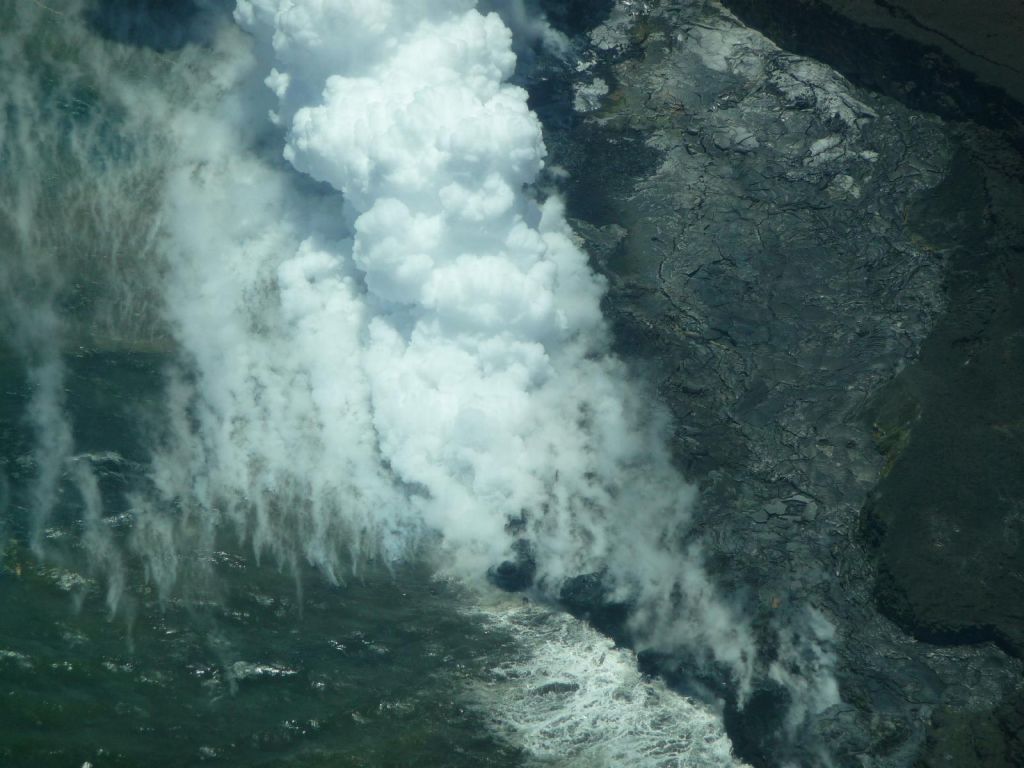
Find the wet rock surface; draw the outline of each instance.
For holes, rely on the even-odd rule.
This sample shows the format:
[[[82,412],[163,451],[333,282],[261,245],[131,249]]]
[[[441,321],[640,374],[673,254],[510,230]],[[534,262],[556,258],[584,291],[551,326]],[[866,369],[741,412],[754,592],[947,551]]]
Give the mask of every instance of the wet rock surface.
[[[569,208],[592,256],[611,284],[608,305],[622,352],[655,376],[676,418],[678,457],[702,490],[697,532],[719,581],[741,596],[763,639],[767,666],[783,627],[801,625],[812,608],[837,628],[830,642],[842,703],[810,710],[799,727],[782,723],[778,686],[765,677],[746,708],[731,708],[727,723],[738,754],[755,765],[884,765],[939,764],[966,732],[990,759],[1012,761],[1021,665],[1012,655],[1010,611],[1019,613],[1018,582],[1003,577],[1022,554],[1010,543],[981,570],[972,567],[993,545],[993,527],[1019,516],[1017,415],[1021,399],[1008,372],[1022,358],[1016,292],[1022,240],[1012,221],[1020,196],[1014,140],[973,124],[953,124],[853,84],[824,64],[783,50],[715,3],[620,3],[578,48],[572,94],[535,90],[554,160],[570,170]],[[570,608],[614,630],[625,609],[606,614],[594,583],[571,587]],[[954,373],[955,338],[973,338],[966,325],[991,331],[969,373]],[[930,545],[922,530],[966,531],[965,520],[982,521],[943,550]],[[650,667],[681,681],[685,660],[658,659]],[[991,463],[993,430],[1007,445],[1001,460]],[[942,500],[942,517],[920,495]],[[978,583],[989,584],[989,599],[978,600]],[[981,427],[995,411],[1008,417]]]

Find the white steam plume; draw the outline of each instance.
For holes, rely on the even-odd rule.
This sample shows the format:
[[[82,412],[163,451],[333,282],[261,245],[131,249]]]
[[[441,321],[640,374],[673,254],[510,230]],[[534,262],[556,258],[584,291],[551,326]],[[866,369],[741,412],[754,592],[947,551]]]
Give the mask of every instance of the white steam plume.
[[[508,83],[516,63],[511,34],[497,14],[480,14],[471,0],[239,0],[235,18],[254,40],[255,59],[230,35],[236,54],[210,75],[217,109],[172,112],[165,122],[181,148],[178,168],[170,175],[165,215],[170,228],[168,318],[195,374],[171,388],[176,407],[167,451],[155,461],[155,484],[177,510],[171,518],[155,504],[141,508],[135,543],[165,590],[178,574],[176,551],[209,545],[223,520],[283,561],[301,554],[337,578],[367,555],[401,556],[426,539],[439,540],[448,571],[471,578],[514,556],[520,539],[529,541],[539,586],[555,594],[567,576],[602,571],[618,597],[635,604],[638,639],[665,650],[693,644],[730,667],[743,688],[749,680],[754,654],[750,630],[714,592],[694,551],[680,548],[694,493],[671,466],[663,414],[612,354],[599,305],[605,286],[574,243],[559,201],[538,202],[532,189],[545,164],[541,128],[523,90]],[[253,104],[267,104],[247,86],[258,71],[277,99],[269,119],[283,134],[286,161],[326,186],[315,189],[252,150]]]

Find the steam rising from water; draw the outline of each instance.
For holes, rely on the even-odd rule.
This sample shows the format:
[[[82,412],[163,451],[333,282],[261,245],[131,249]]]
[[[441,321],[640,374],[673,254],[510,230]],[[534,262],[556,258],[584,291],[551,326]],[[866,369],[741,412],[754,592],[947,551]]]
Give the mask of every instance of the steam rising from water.
[[[31,4],[3,2],[0,6],[10,33],[0,36],[0,65],[6,76],[0,99],[0,225],[0,325],[7,350],[24,359],[31,396],[25,411],[36,435],[31,460],[35,470],[26,501],[31,513],[28,541],[38,555],[48,550],[44,535],[60,497],[65,478],[82,500],[83,545],[97,566],[108,574],[108,604],[114,609],[123,591],[120,559],[105,523],[89,461],[74,461],[74,433],[65,415],[64,348],[89,340],[117,344],[119,329],[131,324],[136,342],[144,344],[153,332],[152,290],[147,256],[153,256],[156,227],[153,217],[160,191],[156,179],[158,140],[132,144],[127,137],[141,127],[137,115],[123,112],[124,136],[115,133],[113,116],[98,109],[92,97],[118,67],[118,55],[99,55],[96,44],[77,24],[67,24],[51,31],[52,20]],[[8,506],[7,472],[0,466],[4,479],[2,511]],[[132,206],[106,205],[106,200],[132,199]]]
[[[209,52],[183,51],[153,85],[89,72],[127,112],[122,129],[131,151],[105,169],[82,168],[82,176],[106,180],[100,198],[112,209],[94,235],[107,249],[97,258],[96,307],[138,307],[91,334],[110,339],[134,324],[172,336],[182,361],[168,381],[166,426],[151,463],[151,490],[133,494],[131,546],[164,596],[227,527],[284,564],[303,557],[340,582],[368,557],[403,558],[434,552],[441,569],[472,582],[505,560],[530,553],[538,587],[554,596],[568,576],[603,572],[614,599],[630,602],[638,645],[670,651],[686,647],[729,667],[742,694],[750,683],[755,653],[751,630],[709,583],[696,548],[682,549],[695,493],[670,464],[665,415],[613,354],[599,304],[605,287],[572,237],[557,197],[543,193],[545,147],[524,91],[507,83],[516,64],[511,34],[498,15],[479,13],[471,0],[238,0],[234,27],[224,26]],[[5,221],[21,255],[0,273],[0,288],[9,300],[30,284],[44,293],[14,312],[13,334],[36,379],[32,419],[37,428],[36,541],[41,545],[60,475],[70,467],[86,511],[86,546],[109,578],[112,607],[123,589],[121,555],[107,525],[88,459],[73,460],[73,434],[63,414],[58,270],[79,259],[38,242],[42,179],[4,190]],[[561,38],[515,3],[498,4],[533,38],[558,47]],[[113,155],[106,136],[93,133],[92,143],[68,147],[69,162]],[[13,128],[51,124],[26,101]],[[33,147],[33,137],[4,134],[3,147]],[[46,168],[45,158],[17,158],[18,168]],[[81,40],[83,61],[89,62],[98,44]],[[10,99],[35,87],[13,83]],[[74,205],[90,199],[71,186]],[[147,308],[158,293],[160,316]]]
[[[195,390],[183,389],[173,450],[158,458],[156,478],[163,495],[202,511],[185,515],[208,536],[207,521],[226,516],[253,537],[256,547],[287,558],[297,549],[335,578],[379,547],[391,558],[438,534],[447,570],[471,579],[516,554],[517,541],[527,541],[541,586],[555,593],[567,576],[606,570],[619,598],[636,602],[636,629],[660,646],[697,642],[747,680],[753,649],[746,627],[715,595],[694,554],[680,554],[675,545],[687,524],[693,493],[671,466],[662,416],[611,353],[599,303],[605,287],[573,240],[556,197],[539,203],[534,189],[545,164],[541,129],[523,90],[507,83],[515,65],[511,34],[496,14],[480,14],[470,2],[260,2],[239,2],[235,18],[255,38],[259,70],[278,99],[270,118],[285,131],[284,156],[293,167],[341,193],[301,194],[286,174],[252,155],[231,114],[180,116],[187,148],[169,184],[168,217],[172,234],[168,310],[177,338],[194,362]]]

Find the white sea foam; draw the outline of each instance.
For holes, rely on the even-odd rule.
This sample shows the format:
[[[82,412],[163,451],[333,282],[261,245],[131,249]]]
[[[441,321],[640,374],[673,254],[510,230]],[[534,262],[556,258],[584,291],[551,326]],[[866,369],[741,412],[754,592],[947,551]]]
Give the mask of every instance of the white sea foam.
[[[636,656],[572,617],[529,604],[506,604],[473,611],[474,619],[516,638],[516,648],[480,682],[469,690],[470,699],[479,707],[495,733],[526,752],[535,764],[585,768],[628,766],[636,768],[695,768],[745,765],[734,757],[719,715],[705,705],[669,691],[660,680],[646,678],[638,672]]]

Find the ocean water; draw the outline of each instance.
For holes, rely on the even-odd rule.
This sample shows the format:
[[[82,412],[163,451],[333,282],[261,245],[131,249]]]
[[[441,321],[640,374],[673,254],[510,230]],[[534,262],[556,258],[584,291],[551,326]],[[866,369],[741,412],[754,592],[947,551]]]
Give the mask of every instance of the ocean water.
[[[301,285],[356,286],[323,266],[331,236],[343,241],[355,218],[321,176],[311,181],[282,159],[283,129],[272,120],[250,125],[248,114],[284,116],[291,107],[248,82],[260,47],[235,27],[230,4],[0,1],[0,169],[0,764],[7,766],[513,766],[714,766],[735,764],[717,713],[639,674],[634,656],[547,602],[542,591],[511,596],[461,574],[511,550],[505,518],[486,524],[450,513],[457,503],[485,507],[501,497],[493,488],[476,500],[453,494],[442,512],[427,503],[443,497],[400,449],[369,467],[345,440],[364,422],[348,357],[326,353],[298,366],[289,354],[323,331],[287,301],[271,306],[297,270],[262,268],[265,253],[300,247]],[[580,492],[565,530],[550,520],[536,524],[554,543],[537,560],[553,579],[562,562],[594,566],[614,532],[597,492]],[[477,401],[460,418],[458,471],[436,488],[491,471],[479,458],[492,415]],[[695,617],[715,615],[719,650],[743,669],[743,631],[713,601],[696,607]],[[590,378],[617,392],[615,361],[597,366],[593,347],[562,356],[588,362]],[[593,470],[554,454],[549,475],[569,487],[575,472],[593,484]],[[599,290],[582,278],[559,322],[597,302]],[[219,362],[225,379],[238,373],[257,415],[230,408],[245,400],[234,383],[218,389]],[[345,498],[362,513],[342,512],[338,477],[364,470]],[[490,215],[486,202],[452,186],[468,215]],[[533,332],[530,318],[492,333],[494,340]],[[652,591],[678,606],[679,590],[651,575]],[[387,504],[417,497],[427,523]],[[338,430],[323,427],[324,400],[344,417]],[[377,415],[406,414],[375,391]],[[319,253],[293,232],[300,224],[316,231]],[[607,417],[581,407],[580,430]],[[635,468],[640,460],[627,455],[600,466]],[[704,585],[698,564],[684,570],[690,586]],[[592,317],[571,334],[573,346],[591,332]],[[688,641],[708,638],[697,622],[683,633]],[[630,419],[604,401],[610,424]],[[501,184],[487,176],[487,194],[502,198]],[[601,445],[586,443],[581,454],[601,458]],[[621,551],[636,560],[636,542],[623,539]],[[501,31],[489,25],[502,65]],[[573,492],[547,488],[552,504]],[[303,408],[307,384],[317,407]],[[468,314],[457,322],[496,322]]]

